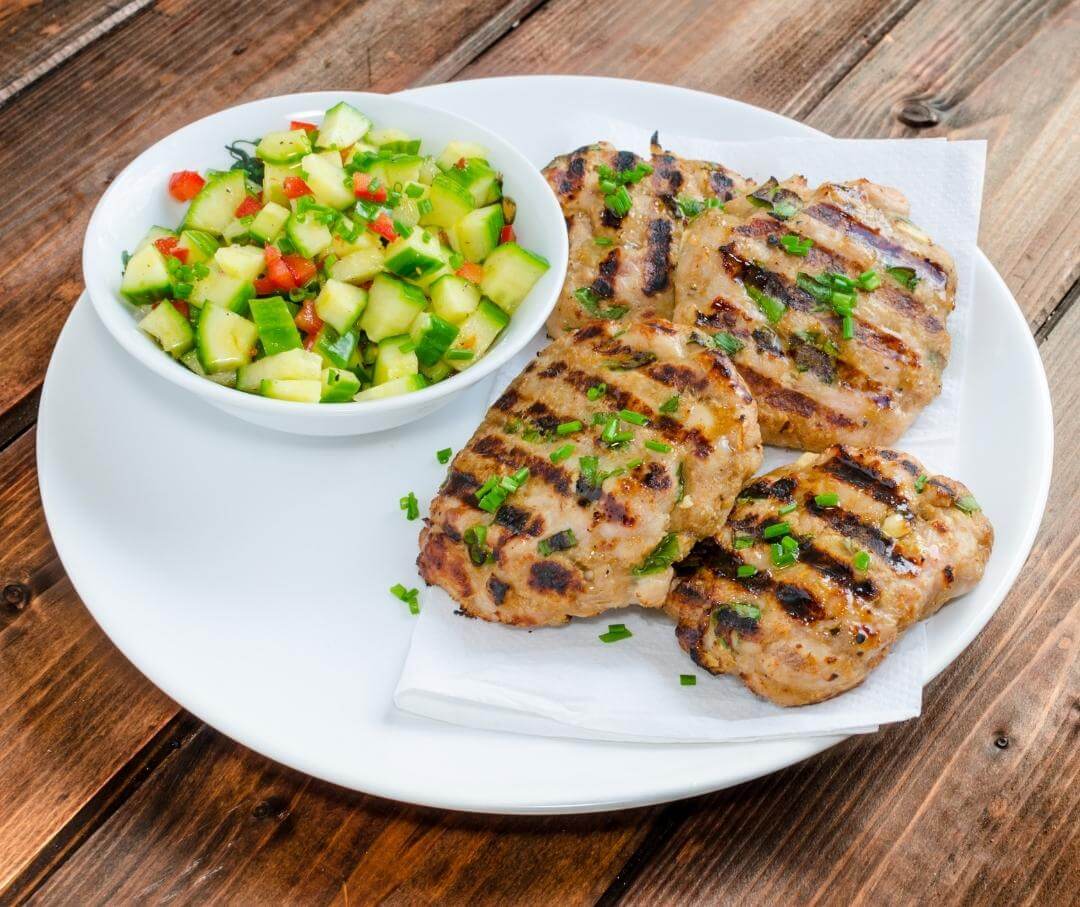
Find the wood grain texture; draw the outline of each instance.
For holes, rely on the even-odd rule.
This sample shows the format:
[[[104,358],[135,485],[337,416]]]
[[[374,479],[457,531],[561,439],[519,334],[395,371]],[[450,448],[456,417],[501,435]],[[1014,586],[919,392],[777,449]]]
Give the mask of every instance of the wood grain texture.
[[[150,5],[153,0],[114,0],[104,3],[93,0],[57,0],[48,3],[31,1],[0,3],[0,103],[4,102],[37,79],[61,65],[68,59],[111,30],[118,27]]]
[[[939,136],[988,139],[988,160],[980,244],[1010,286],[1032,325],[1037,327],[1080,276],[1080,209],[1061,200],[1080,196],[1080,3],[1025,0],[920,3],[851,71],[807,118],[808,123],[833,134],[845,136]]]
[[[143,787],[36,893],[35,902],[61,904],[145,903],[149,902],[307,904],[317,903],[592,904],[646,832],[650,810],[596,816],[535,818],[488,817],[412,808],[345,791],[281,767],[204,727],[176,748]]]
[[[190,121],[236,103],[270,95],[336,86],[356,90],[394,91],[448,72],[444,61],[465,46],[475,54],[539,0],[421,2],[334,0],[300,9],[291,2],[200,3],[195,0],[162,0],[18,95],[4,109],[5,130],[17,140],[0,143],[0,172],[21,174],[20,193],[0,210],[0,298],[5,299],[5,332],[0,338],[0,412],[6,411],[38,388],[61,324],[82,289],[79,258],[82,235],[97,198],[120,169],[149,145]],[[35,143],[33,167],[25,166],[26,146]],[[66,137],[64,141],[40,142],[43,134]]]
[[[0,454],[0,592],[0,797],[0,892],[4,891],[53,837],[175,712],[176,707],[120,655],[84,609],[64,574],[48,536],[38,494],[34,456],[34,432],[30,430]]]

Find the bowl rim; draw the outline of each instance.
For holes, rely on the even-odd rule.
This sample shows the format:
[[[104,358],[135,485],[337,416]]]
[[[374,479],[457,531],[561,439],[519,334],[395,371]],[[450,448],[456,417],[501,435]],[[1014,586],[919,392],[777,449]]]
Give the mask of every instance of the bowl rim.
[[[541,329],[554,308],[563,285],[568,264],[568,240],[561,208],[538,168],[510,142],[493,131],[453,112],[402,98],[394,94],[330,89],[264,97],[221,109],[175,129],[140,152],[118,173],[96,203],[87,226],[82,247],[82,265],[85,288],[95,311],[113,338],[133,357],[161,377],[224,408],[239,408],[268,414],[311,413],[327,414],[324,418],[341,419],[359,414],[387,415],[430,404],[465,390],[498,370],[522,350]],[[248,108],[287,105],[291,107],[320,106],[326,110],[328,104],[345,101],[362,108],[365,99],[372,99],[421,114],[434,114],[460,123],[463,131],[499,154],[500,164],[510,160],[525,179],[535,179],[544,183],[548,217],[559,230],[553,231],[558,254],[548,261],[557,278],[549,301],[538,307],[526,322],[520,342],[501,344],[472,366],[421,390],[385,398],[328,405],[275,399],[238,391],[192,373],[146,338],[140,331],[128,305],[104,285],[103,265],[97,265],[93,250],[108,210],[122,202],[124,178],[137,170],[154,151],[188,130],[194,131],[210,121]],[[531,214],[542,224],[546,214],[541,210]]]

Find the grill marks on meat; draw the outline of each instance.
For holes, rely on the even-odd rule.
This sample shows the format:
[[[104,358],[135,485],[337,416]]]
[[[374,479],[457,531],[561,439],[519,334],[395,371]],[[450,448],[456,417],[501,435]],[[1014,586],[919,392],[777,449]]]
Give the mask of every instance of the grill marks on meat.
[[[765,442],[817,451],[837,442],[859,445],[892,443],[939,392],[951,345],[944,325],[955,296],[955,272],[950,257],[907,220],[907,203],[900,194],[863,180],[810,188],[796,176],[777,187],[798,210],[785,221],[741,196],[727,203],[724,211],[707,211],[686,228],[675,273],[675,321],[731,334],[744,345],[732,358],[757,399]],[[842,338],[842,319],[828,303],[799,286],[799,274],[839,273],[853,280],[869,269],[877,272],[882,284],[872,292],[857,291],[852,339]],[[788,234],[814,241],[805,258],[789,254],[779,241]],[[771,321],[751,294],[768,296],[782,306],[779,318]],[[889,267],[911,268],[918,280],[913,289],[887,275]]]
[[[556,340],[534,360],[496,401],[466,447],[454,458],[421,535],[420,573],[427,582],[443,586],[469,615],[525,626],[554,624],[628,604],[662,606],[673,574],[670,569],[638,577],[633,572],[668,533],[674,533],[683,552],[722,524],[739,490],[760,463],[761,449],[754,404],[749,392],[723,354],[692,341],[693,330],[656,319],[620,326],[597,322]],[[475,492],[492,476],[507,476],[524,466],[530,470],[529,479],[492,514],[480,508]],[[603,421],[594,423],[594,414],[614,414],[625,408],[646,419],[644,427],[622,420],[618,429],[633,431],[633,439],[613,448],[602,439]],[[478,566],[471,557],[476,527],[482,525],[487,560]],[[660,413],[660,406],[676,392],[681,396],[675,413]],[[580,420],[582,429],[559,436],[557,426]],[[552,452],[573,444],[573,454],[552,464]],[[643,446],[646,439],[662,440],[671,450],[655,451]],[[588,399],[589,388],[604,384],[607,390],[597,400]],[[559,536],[559,546],[540,547],[551,536]],[[582,466],[582,458],[595,458],[595,471]]]
[[[703,161],[689,161],[664,151],[654,137],[650,158],[646,161],[630,151],[620,151],[602,141],[555,158],[543,172],[561,204],[568,231],[570,249],[566,283],[547,327],[552,337],[577,328],[600,313],[627,310],[615,320],[622,322],[654,315],[670,318],[674,302],[672,275],[686,217],[675,200],[679,197],[726,200],[739,190],[749,188],[748,182],[720,165]],[[625,216],[616,215],[606,206],[599,185],[598,169],[603,165],[620,174],[632,170],[641,163],[649,163],[654,172],[625,187],[633,205]],[[599,301],[593,306],[584,305],[573,293],[587,287]]]
[[[969,492],[959,483],[942,476],[931,477],[920,494],[914,487],[924,468],[910,457],[890,450],[836,446],[819,455],[808,454],[746,486],[721,533],[698,544],[680,567],[666,609],[680,621],[676,637],[695,662],[714,673],[736,673],[753,691],[781,705],[798,705],[826,700],[861,683],[910,624],[934,614],[944,603],[970,589],[980,579],[992,546],[993,530],[982,512],[966,513],[955,504]],[[762,540],[764,527],[787,521],[799,555],[791,566],[776,567],[771,547],[777,540]],[[816,496],[838,494],[836,506],[818,505]],[[759,572],[740,578],[738,568],[751,563]],[[754,537],[753,545],[735,548],[736,538]],[[859,570],[858,552],[869,554],[868,568]],[[781,505],[796,503],[796,510],[780,515]]]

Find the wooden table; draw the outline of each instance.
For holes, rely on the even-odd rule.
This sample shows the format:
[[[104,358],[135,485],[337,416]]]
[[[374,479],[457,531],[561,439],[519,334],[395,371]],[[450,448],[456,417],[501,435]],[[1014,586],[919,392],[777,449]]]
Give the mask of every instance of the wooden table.
[[[0,5],[0,163],[5,199],[0,209],[0,750],[0,902],[88,903],[227,900],[252,904],[395,901],[464,903],[697,902],[763,903],[948,901],[1073,903],[1080,892],[1080,576],[1074,564],[1080,550],[1080,395],[1074,373],[1080,347],[1080,145],[1080,4],[1051,0],[829,0],[647,0],[526,0],[207,3],[194,0],[50,0]],[[847,742],[789,770],[696,800],[608,815],[527,819],[473,816],[413,808],[342,790],[274,764],[198,722],[146,681],[105,638],[74,593],[49,540],[36,487],[34,424],[40,387],[55,338],[82,288],[78,253],[90,210],[109,180],[142,148],[198,116],[262,95],[334,87],[387,91],[451,79],[544,72],[614,75],[690,86],[762,105],[837,135],[986,137],[990,144],[981,244],[1015,294],[1042,351],[1054,396],[1058,451],[1047,517],[1018,584],[976,642],[927,689],[922,718]]]

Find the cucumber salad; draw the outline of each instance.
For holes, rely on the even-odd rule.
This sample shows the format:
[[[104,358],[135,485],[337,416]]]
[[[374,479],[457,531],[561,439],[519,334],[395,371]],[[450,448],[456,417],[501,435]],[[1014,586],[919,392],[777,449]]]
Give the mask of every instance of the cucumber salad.
[[[502,192],[502,176],[489,164],[484,147],[453,140],[436,157],[421,154],[421,141],[392,128],[374,128],[368,116],[342,102],[326,112],[321,125],[295,121],[255,142],[238,141],[227,147],[236,162],[229,171],[174,172],[167,188],[174,199],[191,203],[178,229],[155,226],[130,255],[125,253],[121,293],[137,309],[140,328],[191,371],[219,384],[281,400],[330,403],[370,400],[419,390],[472,365],[488,350],[549,263],[515,242],[515,203]]]

